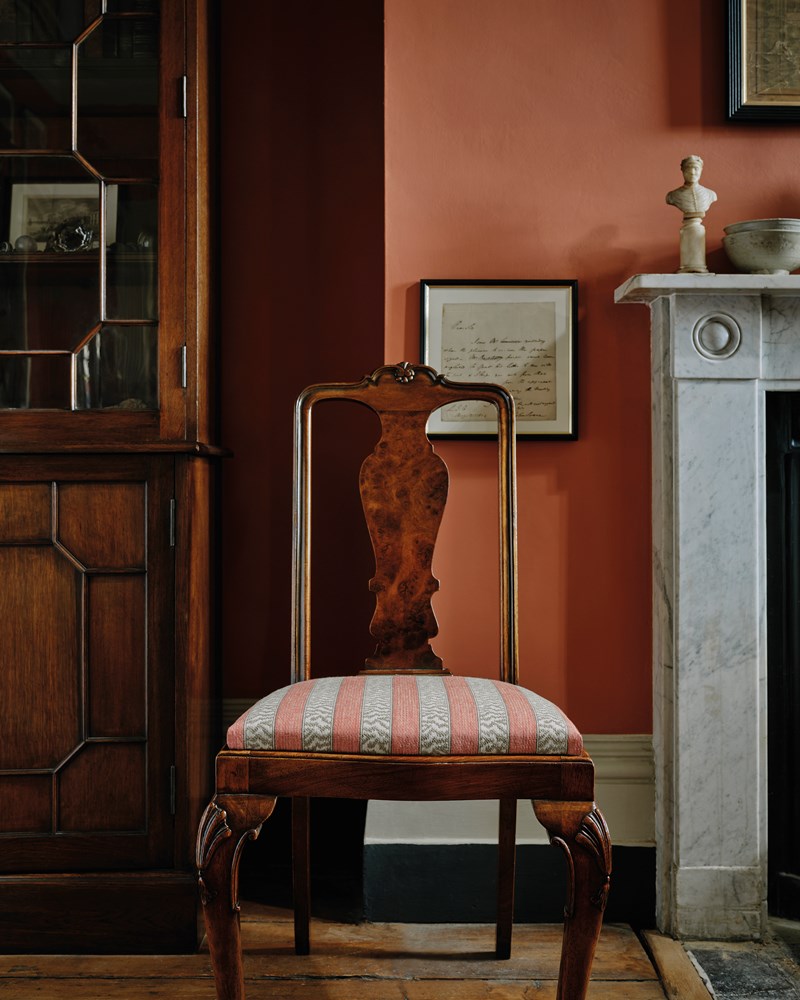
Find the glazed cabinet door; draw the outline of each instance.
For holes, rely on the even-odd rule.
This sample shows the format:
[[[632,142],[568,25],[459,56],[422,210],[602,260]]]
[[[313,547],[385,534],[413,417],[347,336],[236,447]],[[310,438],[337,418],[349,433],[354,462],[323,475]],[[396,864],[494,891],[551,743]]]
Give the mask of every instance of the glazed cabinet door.
[[[186,134],[188,117],[186,51],[186,3],[182,0],[8,0],[0,5],[0,427],[0,446],[69,443],[181,441],[186,434],[186,230]]]
[[[174,735],[173,635],[174,565],[170,521],[175,465],[170,457],[85,456],[0,457],[0,699],[3,737],[0,741],[0,873],[129,870],[170,867],[173,863],[171,783]]]

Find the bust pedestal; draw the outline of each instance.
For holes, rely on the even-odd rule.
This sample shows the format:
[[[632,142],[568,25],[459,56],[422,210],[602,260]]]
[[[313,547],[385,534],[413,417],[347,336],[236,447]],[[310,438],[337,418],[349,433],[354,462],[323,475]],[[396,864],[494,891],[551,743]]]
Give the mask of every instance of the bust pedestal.
[[[705,274],[709,272],[706,263],[706,233],[701,218],[697,217],[685,218],[679,234],[680,262],[679,273],[694,273]]]
[[[800,276],[659,274],[634,276],[616,290],[616,303],[649,303],[651,312],[652,364],[654,645],[653,652],[654,742],[656,778],[657,914],[660,929],[683,938],[760,938],[766,926],[767,801],[764,444],[765,392],[800,390]]]

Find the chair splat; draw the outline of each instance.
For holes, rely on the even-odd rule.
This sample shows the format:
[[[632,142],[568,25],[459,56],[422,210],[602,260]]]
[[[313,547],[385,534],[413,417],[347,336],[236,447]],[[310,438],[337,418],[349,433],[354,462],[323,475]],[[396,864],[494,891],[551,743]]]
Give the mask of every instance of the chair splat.
[[[443,669],[442,660],[432,650],[429,640],[437,634],[438,627],[431,603],[432,595],[439,589],[439,582],[431,573],[433,553],[448,493],[449,477],[446,465],[434,451],[425,431],[429,410],[401,413],[377,409],[381,421],[382,435],[373,452],[363,463],[360,476],[361,497],[376,560],[376,572],[368,587],[376,594],[376,607],[369,631],[378,641],[374,655],[367,658],[364,673],[401,671],[449,673]]]

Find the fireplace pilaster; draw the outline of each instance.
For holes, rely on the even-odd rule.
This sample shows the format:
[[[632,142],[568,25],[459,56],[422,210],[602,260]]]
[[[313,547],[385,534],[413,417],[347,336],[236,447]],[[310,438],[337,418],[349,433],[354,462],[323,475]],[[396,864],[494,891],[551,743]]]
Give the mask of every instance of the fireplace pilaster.
[[[800,277],[741,275],[636,275],[616,290],[617,303],[647,303],[651,306],[653,477],[653,673],[658,923],[663,931],[687,938],[758,938],[764,933],[766,916],[766,536],[764,486],[764,432],[765,392],[773,390],[800,390]]]

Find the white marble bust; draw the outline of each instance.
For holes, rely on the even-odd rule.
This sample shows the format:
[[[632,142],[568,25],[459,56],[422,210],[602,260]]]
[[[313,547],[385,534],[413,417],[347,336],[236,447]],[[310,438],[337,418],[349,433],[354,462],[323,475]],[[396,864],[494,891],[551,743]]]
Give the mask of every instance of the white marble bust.
[[[713,190],[703,187],[698,183],[703,167],[703,160],[699,156],[691,155],[683,159],[680,164],[685,183],[680,187],[669,192],[666,196],[666,202],[679,208],[684,214],[684,218],[703,218],[712,203],[717,200],[717,195]]]
[[[698,155],[689,155],[680,162],[685,184],[666,195],[666,203],[680,209],[683,213],[683,222],[680,232],[680,262],[679,273],[709,273],[706,265],[705,230],[701,221],[712,203],[717,200],[717,193],[698,184],[703,167],[703,161]]]

